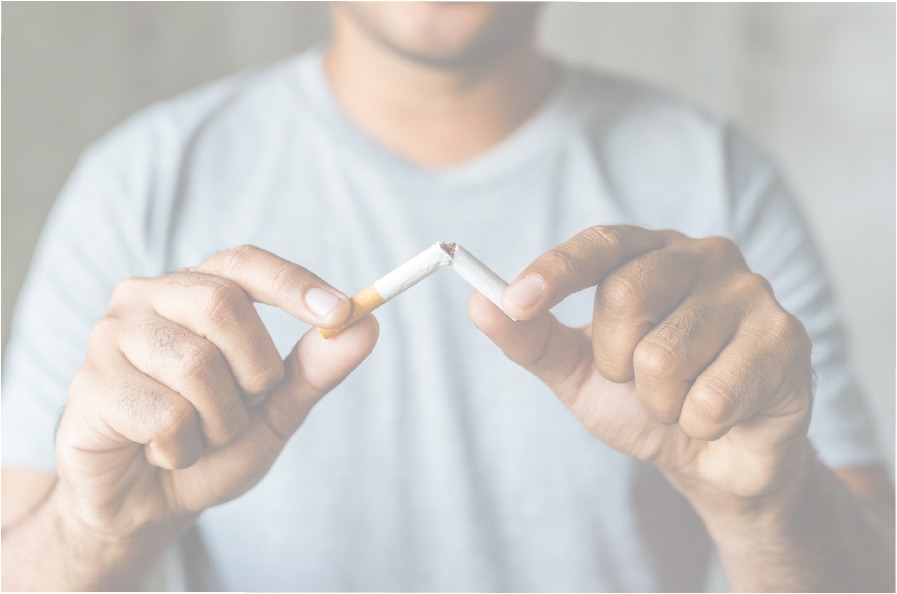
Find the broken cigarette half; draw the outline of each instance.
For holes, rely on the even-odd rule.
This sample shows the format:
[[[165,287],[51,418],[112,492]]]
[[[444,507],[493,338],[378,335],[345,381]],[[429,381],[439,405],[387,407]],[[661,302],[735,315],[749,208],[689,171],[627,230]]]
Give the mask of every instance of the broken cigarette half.
[[[461,246],[455,243],[438,242],[350,298],[352,309],[349,317],[340,327],[329,329],[317,328],[324,338],[331,338],[360,320],[391,299],[405,291],[443,267],[450,265],[458,274],[503,311],[499,298],[509,284]],[[509,315],[510,319],[517,320]]]

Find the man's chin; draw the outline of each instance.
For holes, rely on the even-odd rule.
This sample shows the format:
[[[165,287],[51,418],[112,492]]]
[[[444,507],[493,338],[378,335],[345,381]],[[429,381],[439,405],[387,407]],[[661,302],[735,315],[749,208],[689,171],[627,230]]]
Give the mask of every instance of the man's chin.
[[[361,31],[394,54],[414,63],[443,70],[462,70],[480,67],[529,43],[539,8],[538,4],[518,5],[512,3],[499,7],[477,3],[446,4],[416,3],[392,5],[346,3],[343,7]]]
[[[450,51],[441,51],[430,49],[421,49],[404,47],[392,43],[388,40],[381,39],[381,43],[390,49],[390,51],[406,60],[422,66],[448,71],[467,70],[478,68],[491,62],[503,53],[503,47],[475,46],[466,47],[462,50]]]

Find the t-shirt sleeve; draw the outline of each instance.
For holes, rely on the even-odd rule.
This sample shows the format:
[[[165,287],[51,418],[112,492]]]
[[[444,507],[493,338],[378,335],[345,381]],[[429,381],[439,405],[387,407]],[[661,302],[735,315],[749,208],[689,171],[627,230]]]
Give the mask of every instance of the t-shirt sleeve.
[[[815,394],[809,436],[821,460],[831,467],[882,463],[883,458],[874,434],[874,425],[850,371],[845,333],[840,323],[832,290],[819,254],[795,201],[776,169],[762,153],[740,135],[730,131],[725,139],[727,144],[729,193],[734,202],[732,206],[734,232],[750,268],[769,280],[781,305],[802,321],[812,341],[812,360],[815,376]]]
[[[54,444],[55,431],[67,398],[69,382],[85,358],[87,341],[93,325],[105,312],[114,287],[123,279],[140,274],[142,268],[140,210],[135,203],[127,170],[119,165],[125,160],[136,156],[124,146],[121,138],[105,141],[85,152],[52,209],[37,246],[28,275],[18,297],[9,340],[4,356],[2,394],[2,466],[23,466],[53,471],[55,467]]]

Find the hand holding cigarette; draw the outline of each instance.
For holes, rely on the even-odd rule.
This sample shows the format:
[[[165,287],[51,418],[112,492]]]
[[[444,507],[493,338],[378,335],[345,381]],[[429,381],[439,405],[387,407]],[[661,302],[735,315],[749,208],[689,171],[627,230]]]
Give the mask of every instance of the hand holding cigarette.
[[[449,266],[476,289],[501,309],[500,297],[509,284],[461,246],[455,243],[440,242],[433,245],[353,296],[350,300],[352,308],[348,319],[338,327],[330,329],[319,328],[319,332],[326,338],[331,338],[369,314],[385,303],[445,266]]]
[[[87,542],[100,533],[111,542],[129,542],[142,552],[130,569],[135,576],[147,561],[192,522],[200,511],[237,497],[260,480],[316,402],[345,377],[372,351],[377,339],[376,320],[364,320],[337,341],[325,341],[315,332],[307,332],[283,360],[252,303],[259,302],[278,307],[297,319],[316,325],[339,324],[349,313],[348,298],[307,269],[250,245],[219,253],[197,266],[160,277],[127,280],[116,288],[107,314],[92,331],[86,361],[72,381],[69,400],[55,437],[59,480],[51,501],[68,526],[67,534],[78,542]]]
[[[794,480],[815,461],[807,436],[811,398],[810,342],[801,323],[778,303],[768,282],[750,270],[735,243],[723,238],[693,239],[672,231],[653,231],[629,226],[591,227],[533,261],[502,295],[503,310],[523,320],[513,324],[475,293],[468,304],[473,322],[510,357],[544,381],[594,435],[613,448],[658,466],[698,510],[758,500],[794,488]],[[569,295],[595,286],[593,318],[589,326],[574,328],[562,324],[548,311]]]

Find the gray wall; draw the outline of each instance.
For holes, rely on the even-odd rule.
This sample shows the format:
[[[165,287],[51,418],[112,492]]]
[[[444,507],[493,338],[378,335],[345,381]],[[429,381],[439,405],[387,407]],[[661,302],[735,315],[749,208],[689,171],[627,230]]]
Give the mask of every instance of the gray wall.
[[[713,112],[733,119],[778,158],[801,199],[832,272],[851,336],[856,370],[876,412],[883,444],[890,456],[894,453],[895,267],[895,9],[894,4],[562,4],[548,8],[542,36],[545,47],[570,60],[598,65],[661,85]],[[3,3],[2,8],[2,314],[4,346],[15,298],[46,212],[82,148],[132,112],[152,102],[223,75],[299,51],[326,35],[326,6],[278,3]]]

